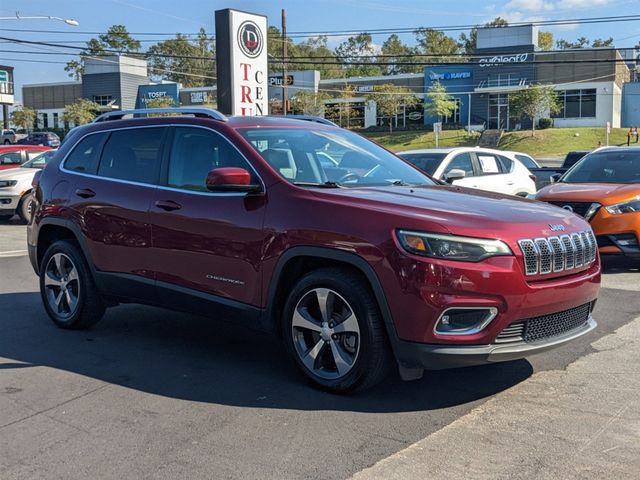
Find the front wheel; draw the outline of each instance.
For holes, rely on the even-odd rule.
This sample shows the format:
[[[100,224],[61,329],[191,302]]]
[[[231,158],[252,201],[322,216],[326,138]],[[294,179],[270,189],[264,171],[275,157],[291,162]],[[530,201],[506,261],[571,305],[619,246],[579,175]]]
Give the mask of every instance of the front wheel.
[[[17,211],[18,215],[23,222],[29,223],[30,220],[33,213],[33,194],[34,193],[30,192],[23,197],[18,207]]]
[[[371,387],[384,378],[392,361],[383,324],[376,301],[367,283],[357,274],[347,268],[325,268],[307,274],[290,293],[285,306],[283,331],[287,349],[302,372],[316,385],[326,390],[338,393]]]
[[[10,140],[7,139],[3,141],[4,145],[9,145],[11,143]]]
[[[101,319],[105,311],[105,306],[99,295],[84,256],[76,243],[68,240],[62,240],[54,243],[45,252],[40,268],[40,290],[45,309],[52,320],[57,326],[67,329],[82,329],[91,327]]]

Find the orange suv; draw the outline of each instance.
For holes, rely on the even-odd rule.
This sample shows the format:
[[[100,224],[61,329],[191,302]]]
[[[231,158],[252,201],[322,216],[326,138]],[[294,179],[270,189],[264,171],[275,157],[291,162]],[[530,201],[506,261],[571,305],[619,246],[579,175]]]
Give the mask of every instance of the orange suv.
[[[640,147],[612,147],[598,150],[586,156],[554,183],[540,190],[535,198],[574,212],[589,221],[597,239],[600,253],[624,255],[640,261]]]

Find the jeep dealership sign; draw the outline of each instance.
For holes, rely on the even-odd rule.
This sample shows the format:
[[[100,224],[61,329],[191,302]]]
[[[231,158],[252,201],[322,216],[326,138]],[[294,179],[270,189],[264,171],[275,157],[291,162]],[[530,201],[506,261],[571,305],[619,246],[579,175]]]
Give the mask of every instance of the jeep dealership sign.
[[[521,53],[523,54],[509,55],[498,55],[491,57],[481,58],[478,63],[480,67],[491,67],[506,63],[523,63],[527,61],[529,54],[527,53]]]
[[[263,16],[229,9],[215,11],[216,38],[217,86],[218,107],[224,114],[247,116],[268,115],[267,39],[267,18]]]

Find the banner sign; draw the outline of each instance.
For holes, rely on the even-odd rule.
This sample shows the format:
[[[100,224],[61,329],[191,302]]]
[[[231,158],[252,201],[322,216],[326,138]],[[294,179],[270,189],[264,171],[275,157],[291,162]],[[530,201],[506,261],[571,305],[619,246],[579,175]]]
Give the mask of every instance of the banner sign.
[[[250,13],[229,9],[215,11],[216,39],[216,56],[218,77],[217,82],[218,107],[224,114],[247,116],[268,115],[267,36],[267,17]]]
[[[429,80],[436,81],[443,80],[445,81],[459,79],[468,79],[472,77],[472,71],[455,72],[451,72],[437,73],[433,71],[429,73]]]
[[[170,83],[166,84],[146,85],[138,85],[138,92],[136,102],[136,108],[146,108],[149,101],[162,98],[170,98],[175,106],[179,105],[178,87],[178,83]]]
[[[269,86],[276,87],[280,87],[284,86],[283,83],[283,77],[281,76],[270,76],[269,79]],[[287,75],[286,80],[286,86],[290,86],[294,85],[294,79],[293,75]]]

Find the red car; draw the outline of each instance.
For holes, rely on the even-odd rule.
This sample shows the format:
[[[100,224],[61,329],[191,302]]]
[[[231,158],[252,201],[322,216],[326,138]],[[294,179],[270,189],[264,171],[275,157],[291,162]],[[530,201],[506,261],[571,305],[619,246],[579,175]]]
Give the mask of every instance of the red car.
[[[0,170],[4,170],[18,167],[27,161],[37,156],[43,152],[51,149],[51,147],[24,145],[7,145],[5,146],[0,146]]]
[[[388,151],[354,133],[329,125],[292,119],[265,117],[226,117],[214,111],[202,109],[173,109],[170,117],[121,119],[127,114],[151,111],[110,112],[71,133],[47,168],[35,180],[35,213],[27,231],[30,260],[40,279],[41,296],[48,315],[61,328],[87,328],[101,319],[106,308],[130,302],[158,305],[269,330],[280,336],[293,361],[308,378],[324,389],[339,392],[371,386],[382,379],[395,362],[403,379],[419,378],[424,370],[517,359],[563,344],[592,330],[596,326],[591,314],[600,288],[600,262],[590,224],[572,213],[538,202],[437,183]]]

